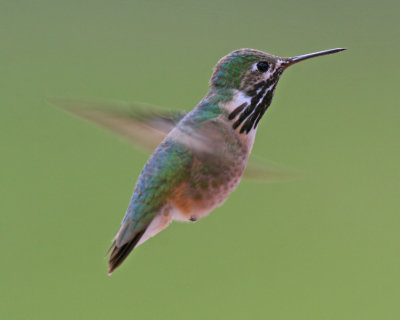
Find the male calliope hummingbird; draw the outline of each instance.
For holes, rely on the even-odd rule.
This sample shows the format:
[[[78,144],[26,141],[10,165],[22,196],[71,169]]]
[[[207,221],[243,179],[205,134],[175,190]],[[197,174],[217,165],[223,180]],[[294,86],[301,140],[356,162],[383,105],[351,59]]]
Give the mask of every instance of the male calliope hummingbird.
[[[167,114],[151,112],[147,110],[139,112],[128,112],[104,107],[98,108],[86,107],[92,103],[82,103],[56,99],[51,101],[82,117],[100,124],[139,144],[150,145],[159,144],[146,164],[140,175],[121,225],[107,254],[111,252],[109,262],[109,275],[121,264],[133,249],[158,233],[169,225],[172,220],[181,221],[195,221],[209,214],[213,209],[222,204],[236,187],[243,176],[254,141],[257,128],[260,120],[271,103],[279,78],[286,68],[298,62],[311,58],[343,51],[345,48],[337,48],[289,58],[274,56],[264,52],[252,49],[242,49],[231,52],[218,62],[211,77],[209,91],[192,111]]]

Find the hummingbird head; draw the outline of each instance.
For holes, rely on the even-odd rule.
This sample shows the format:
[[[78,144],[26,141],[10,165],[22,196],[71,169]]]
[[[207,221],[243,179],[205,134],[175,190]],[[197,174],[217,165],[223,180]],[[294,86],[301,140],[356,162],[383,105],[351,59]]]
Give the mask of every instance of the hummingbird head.
[[[254,49],[240,49],[232,52],[220,60],[216,66],[210,81],[211,88],[220,89],[232,89],[236,95],[237,104],[227,118],[233,122],[233,128],[236,129],[240,127],[239,132],[246,134],[257,127],[259,121],[271,103],[276,86],[281,75],[286,68],[296,63],[310,58],[333,53],[345,50],[344,48],[337,48],[294,57],[279,57]]]

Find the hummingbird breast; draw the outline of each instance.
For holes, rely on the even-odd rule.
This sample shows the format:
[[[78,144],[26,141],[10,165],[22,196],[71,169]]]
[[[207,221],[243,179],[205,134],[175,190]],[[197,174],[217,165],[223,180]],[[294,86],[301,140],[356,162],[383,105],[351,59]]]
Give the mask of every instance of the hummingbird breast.
[[[250,135],[239,135],[231,126],[230,122],[226,118],[225,114],[195,129],[196,137],[186,144],[192,149],[193,157],[187,178],[175,189],[171,196],[170,201],[176,210],[173,213],[173,219],[181,221],[196,221],[209,213],[216,207],[222,204],[238,184],[244,172],[249,154],[251,150],[254,138],[254,134]],[[185,137],[193,135],[186,132]]]

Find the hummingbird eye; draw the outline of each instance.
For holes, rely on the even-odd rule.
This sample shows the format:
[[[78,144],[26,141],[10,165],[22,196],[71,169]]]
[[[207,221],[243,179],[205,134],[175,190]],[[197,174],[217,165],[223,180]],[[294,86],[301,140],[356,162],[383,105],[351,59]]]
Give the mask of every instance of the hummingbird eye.
[[[258,71],[262,72],[263,73],[267,71],[268,71],[269,67],[269,64],[267,62],[263,61],[257,63],[257,67]]]

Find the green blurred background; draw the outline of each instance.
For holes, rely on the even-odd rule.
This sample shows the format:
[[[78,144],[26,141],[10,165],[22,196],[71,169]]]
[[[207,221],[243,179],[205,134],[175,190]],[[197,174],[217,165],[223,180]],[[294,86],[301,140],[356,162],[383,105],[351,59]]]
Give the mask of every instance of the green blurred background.
[[[0,319],[396,319],[400,319],[399,228],[399,70],[400,6],[397,1],[133,1],[4,1],[0,2],[0,134],[1,157],[0,245],[1,253],[0,282]],[[257,48],[277,55],[288,56],[337,47],[348,47],[348,51],[299,64],[287,71],[281,80],[271,107],[261,123],[253,153],[302,172],[304,178],[293,182],[269,184],[244,181],[225,204],[207,218],[194,224],[173,224],[168,229],[138,248],[112,276],[108,278],[105,254],[124,214],[136,179],[148,156],[113,135],[46,104],[45,97],[87,97],[146,102],[171,108],[192,109],[206,92],[212,68],[221,56],[241,47]]]

